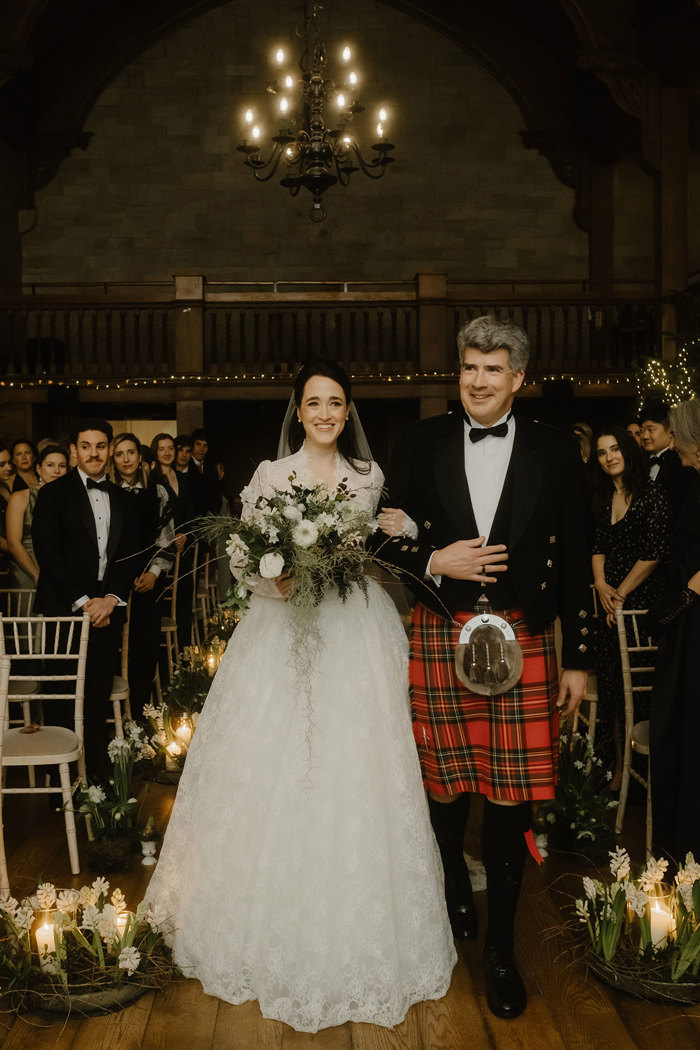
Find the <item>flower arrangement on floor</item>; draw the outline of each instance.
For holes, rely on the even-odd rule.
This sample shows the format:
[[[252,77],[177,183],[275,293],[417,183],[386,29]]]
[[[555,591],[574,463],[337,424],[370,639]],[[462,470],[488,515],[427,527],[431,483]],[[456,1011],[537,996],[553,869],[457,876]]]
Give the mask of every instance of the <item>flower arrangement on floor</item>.
[[[152,751],[148,763],[141,763],[141,771],[162,781],[173,782],[179,778],[196,725],[211,685],[214,671],[208,664],[213,650],[192,646],[183,648],[180,664],[176,668],[160,705],[144,705],[145,733]],[[216,665],[226,644],[216,639]]]
[[[311,486],[298,482],[292,472],[289,491],[267,487],[258,495],[247,485],[240,494],[244,503],[253,503],[250,518],[213,517],[202,519],[201,530],[210,541],[226,538],[231,570],[237,581],[232,586],[224,606],[240,612],[248,607],[251,591],[256,577],[273,579],[283,573],[294,577],[294,586],[289,601],[295,607],[306,608],[317,607],[327,590],[336,589],[343,600],[355,584],[367,593],[366,572],[371,559],[363,544],[376,529],[376,519],[357,506],[354,495],[342,481],[332,493],[324,482]]]
[[[50,883],[40,883],[34,895],[19,902],[11,897],[0,897],[0,978],[15,1010],[42,1009],[88,1013],[110,1010],[131,1000],[146,990],[163,987],[176,972],[170,953],[149,912],[146,902],[141,902],[135,913],[128,910],[121,889],[115,888],[111,893],[108,881],[101,877],[79,889],[58,889]]]
[[[216,639],[223,643],[229,641],[240,618],[234,609],[218,607],[214,613],[208,620],[208,638]]]
[[[116,737],[108,744],[108,754],[113,766],[113,775],[106,785],[80,783],[76,792],[73,803],[76,812],[90,821],[94,841],[88,845],[88,858],[93,870],[103,873],[123,870],[127,867],[137,839],[135,828],[139,809],[138,800],[133,796],[132,787],[134,763],[153,756],[153,749],[148,742],[144,730],[134,722],[126,722],[124,726],[124,737]]]
[[[618,848],[609,854],[611,880],[583,878],[584,895],[575,901],[575,914],[586,931],[587,957],[595,973],[607,981],[640,997],[692,1001],[700,1000],[700,865],[689,852],[670,886],[664,880],[669,862],[651,857],[635,877],[632,873],[630,859],[626,850]]]
[[[618,806],[617,800],[613,799],[608,787],[612,774],[603,768],[603,762],[596,755],[589,736],[563,732],[560,736],[559,780],[554,798],[540,807],[538,817],[547,829],[550,844],[564,848],[585,848],[588,843],[605,850],[613,843],[613,830],[604,818],[607,811]]]

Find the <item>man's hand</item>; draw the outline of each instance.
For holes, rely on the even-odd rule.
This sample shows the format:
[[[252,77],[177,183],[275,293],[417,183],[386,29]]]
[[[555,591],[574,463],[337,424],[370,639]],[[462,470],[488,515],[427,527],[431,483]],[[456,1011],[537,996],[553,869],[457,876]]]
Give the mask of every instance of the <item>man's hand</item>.
[[[152,590],[155,584],[157,577],[157,575],[152,572],[147,570],[140,576],[135,579],[134,586],[134,590],[139,593],[144,593]]]
[[[434,552],[430,565],[430,571],[433,576],[446,576],[456,579],[469,580],[482,583],[497,583],[497,577],[491,574],[507,571],[508,550],[505,545],[482,546],[486,538],[481,536],[474,539],[457,541],[441,549]]]
[[[586,692],[588,675],[587,671],[573,670],[563,670],[561,675],[559,693],[556,704],[562,715],[571,715],[577,710]]]
[[[89,614],[92,627],[97,628],[108,626],[110,622],[110,616],[118,604],[117,599],[113,596],[109,595],[102,598],[94,598],[90,599],[81,607]]]

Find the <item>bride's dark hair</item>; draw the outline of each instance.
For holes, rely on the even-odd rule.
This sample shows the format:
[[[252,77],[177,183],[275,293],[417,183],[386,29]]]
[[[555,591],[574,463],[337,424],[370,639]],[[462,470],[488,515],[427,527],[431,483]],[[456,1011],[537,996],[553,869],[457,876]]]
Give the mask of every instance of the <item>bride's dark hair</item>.
[[[301,405],[304,390],[308,381],[316,375],[331,379],[340,385],[344,393],[348,409],[352,402],[351,385],[348,375],[340,365],[332,361],[320,359],[306,363],[296,376],[294,387],[294,400],[297,410]],[[371,468],[370,463],[360,455],[359,447],[353,415],[351,412],[338,439],[338,450],[357,472],[363,474],[369,473]],[[289,425],[289,445],[293,454],[301,448],[305,435],[303,426],[295,414]]]

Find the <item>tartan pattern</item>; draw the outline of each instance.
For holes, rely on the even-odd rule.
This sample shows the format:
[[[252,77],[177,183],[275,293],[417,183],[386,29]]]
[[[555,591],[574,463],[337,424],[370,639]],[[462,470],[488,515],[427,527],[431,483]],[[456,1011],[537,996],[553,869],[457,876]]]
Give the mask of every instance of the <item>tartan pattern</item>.
[[[412,614],[409,671],[413,727],[426,789],[438,794],[454,794],[467,791],[481,793],[491,798],[517,801],[553,798],[558,774],[558,674],[552,625],[541,635],[530,635],[524,623],[514,624],[515,633],[523,652],[524,666],[521,681],[505,694],[490,697],[472,693],[457,679],[454,658],[462,623],[446,620],[418,603]],[[465,623],[473,614],[456,614]]]

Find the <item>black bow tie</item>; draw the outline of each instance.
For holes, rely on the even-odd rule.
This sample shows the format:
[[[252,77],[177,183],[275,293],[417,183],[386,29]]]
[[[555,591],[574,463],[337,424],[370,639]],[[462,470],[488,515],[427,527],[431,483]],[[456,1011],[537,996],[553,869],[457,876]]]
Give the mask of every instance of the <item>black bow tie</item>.
[[[97,489],[106,493],[108,492],[109,487],[109,483],[107,479],[105,479],[101,482],[97,482],[90,478],[88,478],[86,482],[86,486],[88,490],[93,489]]]
[[[509,413],[505,421],[493,427],[475,427],[467,413],[464,411],[464,418],[470,427],[469,434],[470,439],[473,443],[477,443],[489,435],[497,437],[503,437],[507,436],[508,430],[508,423],[512,416],[512,412]]]
[[[652,455],[649,459],[649,464],[652,465],[655,463],[659,463],[661,459],[661,455]]]

